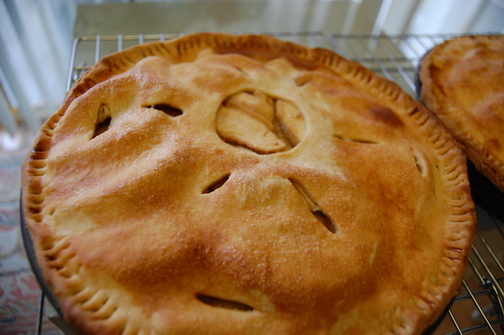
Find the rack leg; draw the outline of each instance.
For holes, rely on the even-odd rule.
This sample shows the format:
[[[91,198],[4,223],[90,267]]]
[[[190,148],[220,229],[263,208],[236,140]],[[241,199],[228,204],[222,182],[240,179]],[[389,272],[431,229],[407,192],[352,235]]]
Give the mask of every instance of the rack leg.
[[[40,335],[42,331],[42,326],[44,310],[44,304],[45,296],[42,291],[43,290],[40,290],[39,295],[37,311],[37,316],[35,333],[36,335]]]

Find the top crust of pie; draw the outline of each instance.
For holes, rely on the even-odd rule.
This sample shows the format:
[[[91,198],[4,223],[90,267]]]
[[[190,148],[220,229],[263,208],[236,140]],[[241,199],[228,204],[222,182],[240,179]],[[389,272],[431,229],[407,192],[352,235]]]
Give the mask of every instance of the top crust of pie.
[[[203,33],[185,36],[171,41],[143,44],[103,58],[74,85],[62,106],[42,127],[23,168],[23,213],[36,250],[37,261],[68,322],[84,334],[416,334],[434,322],[455,293],[464,272],[475,227],[475,215],[466,174],[465,159],[452,137],[428,110],[391,83],[359,65],[324,49],[312,49],[266,36]]]
[[[468,157],[482,173],[504,192],[504,35],[477,35],[475,36],[463,36],[448,40],[432,49],[422,60],[419,73],[421,84],[420,96],[422,101],[437,114],[453,135],[462,145],[464,150]]]

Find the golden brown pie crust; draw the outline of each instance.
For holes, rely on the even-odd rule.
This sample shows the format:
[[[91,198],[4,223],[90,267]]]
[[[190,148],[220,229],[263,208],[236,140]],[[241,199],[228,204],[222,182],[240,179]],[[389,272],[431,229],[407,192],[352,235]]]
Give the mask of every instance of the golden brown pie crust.
[[[474,163],[478,170],[504,192],[504,35],[477,35],[475,36],[463,36],[448,40],[432,49],[422,60],[419,73],[419,78],[421,82],[421,100],[438,115],[454,136],[461,144],[468,158]]]
[[[143,44],[106,57],[89,70],[69,92],[61,108],[44,124],[23,167],[23,212],[45,280],[61,306],[66,320],[82,334],[416,334],[434,322],[455,293],[465,269],[468,252],[475,230],[475,217],[463,155],[453,139],[426,108],[391,83],[359,65],[324,49],[312,49],[266,36],[234,35],[204,33],[185,36],[172,41]]]

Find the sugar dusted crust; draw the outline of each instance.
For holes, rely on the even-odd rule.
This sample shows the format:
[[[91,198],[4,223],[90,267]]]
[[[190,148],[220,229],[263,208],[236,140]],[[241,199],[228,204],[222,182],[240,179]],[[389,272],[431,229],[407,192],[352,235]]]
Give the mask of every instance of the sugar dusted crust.
[[[357,334],[417,334],[434,322],[455,293],[462,278],[475,228],[475,217],[466,174],[465,159],[454,140],[428,111],[391,83],[359,65],[324,49],[311,49],[265,36],[231,35],[204,33],[185,36],[171,41],[145,44],[105,57],[75,84],[62,106],[43,126],[23,167],[23,212],[34,243],[38,263],[68,322],[84,334]]]
[[[504,47],[504,35],[477,35],[475,36],[463,36],[449,40],[437,46],[424,57],[420,67],[419,76],[421,83],[421,100],[436,113],[445,125],[449,128],[453,135],[461,144],[468,157],[483,174],[499,188],[504,192]]]

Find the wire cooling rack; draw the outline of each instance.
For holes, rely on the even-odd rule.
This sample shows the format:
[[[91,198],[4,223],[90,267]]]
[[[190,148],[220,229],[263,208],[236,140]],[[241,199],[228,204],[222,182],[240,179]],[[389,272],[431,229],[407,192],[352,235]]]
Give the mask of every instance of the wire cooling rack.
[[[405,35],[393,36],[349,35],[333,34],[325,32],[281,32],[277,33],[265,33],[281,39],[290,41],[310,47],[320,47],[333,50],[346,58],[357,61],[379,74],[401,86],[409,94],[415,97],[415,73],[420,58],[432,47],[456,35]],[[100,35],[82,37],[74,40],[71,58],[70,70],[67,84],[69,88],[82,74],[104,56],[110,53],[123,50],[128,47],[146,42],[168,40],[182,35],[178,34],[123,35],[104,36]]]
[[[426,334],[504,334],[504,316],[503,312],[504,296],[504,210],[500,208],[504,202],[504,196],[469,166],[473,196],[476,202],[479,227],[469,260],[469,265],[458,293],[444,315]],[[456,35],[400,35],[394,36],[344,35],[318,31],[316,32],[291,32],[269,33],[275,37],[312,47],[320,47],[333,50],[346,58],[359,62],[376,73],[398,84],[407,93],[416,99],[416,75],[419,62],[424,54],[434,46]],[[146,42],[168,40],[180,36],[180,34],[164,34],[140,35],[87,36],[76,39],[73,45],[67,86],[69,89],[81,75],[101,58],[110,53],[120,51],[128,47]],[[39,334],[41,321],[44,315],[43,293],[41,301],[37,334]]]

